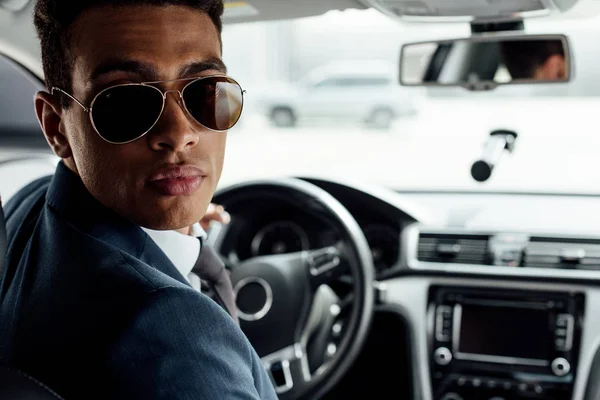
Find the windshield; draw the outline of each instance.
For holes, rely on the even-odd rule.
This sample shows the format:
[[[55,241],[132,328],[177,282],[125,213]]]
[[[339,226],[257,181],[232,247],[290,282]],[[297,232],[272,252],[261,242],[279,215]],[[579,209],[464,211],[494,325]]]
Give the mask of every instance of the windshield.
[[[469,36],[470,29],[467,23],[402,24],[374,10],[351,10],[296,20],[226,25],[224,31],[224,57],[230,73],[247,90],[243,117],[238,126],[231,130],[221,184],[278,176],[313,176],[378,184],[397,190],[456,190],[573,193],[600,193],[599,162],[600,142],[597,135],[600,86],[596,71],[598,19],[535,19],[526,21],[527,33],[562,33],[568,36],[573,54],[574,76],[570,83],[504,86],[490,92],[470,92],[460,88],[425,88],[400,86],[398,82],[398,62],[401,45],[408,42]],[[471,176],[471,166],[480,156],[489,133],[498,129],[514,130],[518,135],[514,151],[503,158],[487,182],[477,182]]]

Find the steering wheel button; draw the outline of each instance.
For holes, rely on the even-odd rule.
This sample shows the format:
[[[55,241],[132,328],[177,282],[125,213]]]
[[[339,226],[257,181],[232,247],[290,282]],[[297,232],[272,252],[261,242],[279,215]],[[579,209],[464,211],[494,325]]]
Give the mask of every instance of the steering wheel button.
[[[332,332],[335,337],[339,337],[342,331],[342,324],[339,322],[338,322],[334,324],[332,328]]]
[[[287,385],[285,373],[284,368],[284,366],[282,362],[276,362],[271,365],[270,370],[272,378],[273,378],[274,384],[277,387],[284,387]]]
[[[330,311],[331,315],[336,316],[338,316],[339,315],[341,311],[341,307],[337,304],[334,304],[330,306]]]
[[[327,355],[331,357],[337,352],[337,346],[333,343],[329,343],[327,347]]]
[[[529,387],[526,383],[520,383],[518,386],[519,391],[527,391]]]
[[[534,388],[535,393],[538,394],[542,394],[543,392],[543,387],[540,385],[535,385]]]

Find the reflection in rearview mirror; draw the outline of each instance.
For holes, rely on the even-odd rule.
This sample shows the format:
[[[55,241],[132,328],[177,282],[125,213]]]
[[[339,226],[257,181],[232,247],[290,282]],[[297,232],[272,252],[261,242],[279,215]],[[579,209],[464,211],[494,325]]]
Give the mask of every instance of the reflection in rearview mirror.
[[[545,83],[568,82],[571,76],[571,61],[567,38],[563,35],[526,35],[516,36],[498,35],[406,44],[402,47],[400,67],[401,84],[407,86],[461,86],[471,90],[488,90],[500,85],[522,83]]]

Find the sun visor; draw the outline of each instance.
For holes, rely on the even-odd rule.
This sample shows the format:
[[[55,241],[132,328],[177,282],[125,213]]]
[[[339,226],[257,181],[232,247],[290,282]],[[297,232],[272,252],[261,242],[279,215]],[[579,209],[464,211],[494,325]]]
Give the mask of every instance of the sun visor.
[[[224,1],[224,18],[229,19],[234,19],[254,17],[258,15],[259,13],[258,9],[256,8],[248,2],[244,1]]]
[[[22,10],[26,7],[30,0],[0,0],[0,9],[9,10],[7,11],[13,12],[17,12]]]
[[[224,23],[240,23],[258,21],[287,20],[322,15],[332,10],[363,9],[369,8],[360,0],[225,0],[224,3],[225,10],[223,20]]]

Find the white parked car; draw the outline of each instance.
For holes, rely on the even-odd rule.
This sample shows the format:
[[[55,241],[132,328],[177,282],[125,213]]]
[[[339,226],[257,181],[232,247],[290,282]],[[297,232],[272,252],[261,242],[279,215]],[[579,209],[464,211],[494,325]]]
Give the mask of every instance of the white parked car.
[[[362,122],[373,128],[387,129],[397,117],[416,115],[417,110],[412,97],[407,94],[407,90],[399,85],[397,68],[384,62],[373,62],[341,61],[316,68],[296,84],[273,85],[267,94],[263,95],[261,105],[263,111],[276,127],[294,127],[302,120],[313,119],[342,120],[346,122]]]

